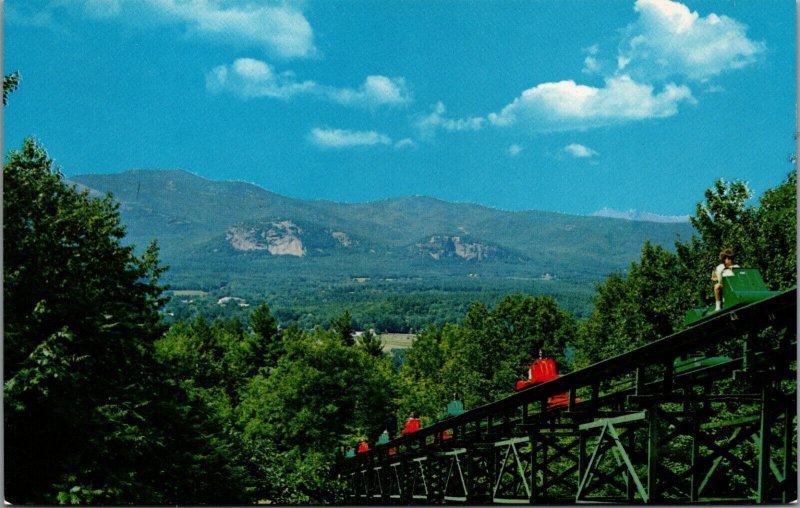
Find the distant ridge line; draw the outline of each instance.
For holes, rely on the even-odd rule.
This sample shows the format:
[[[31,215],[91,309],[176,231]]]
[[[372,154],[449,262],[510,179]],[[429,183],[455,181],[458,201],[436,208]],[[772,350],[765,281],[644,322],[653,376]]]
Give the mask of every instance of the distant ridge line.
[[[309,203],[330,204],[338,206],[368,206],[386,204],[418,203],[427,201],[439,204],[480,208],[488,211],[513,214],[533,213],[538,214],[552,214],[569,217],[592,217],[629,220],[640,222],[667,223],[689,223],[689,215],[665,215],[632,209],[625,211],[620,211],[606,207],[587,215],[548,210],[530,209],[511,210],[495,207],[481,203],[465,201],[449,201],[438,197],[418,194],[382,197],[377,199],[357,202],[339,201],[323,198],[300,198],[284,195],[268,189],[257,183],[234,179],[228,180],[218,180],[205,177],[197,173],[181,168],[159,169],[134,168],[114,173],[93,173],[79,174],[66,178],[71,182],[76,183],[97,178],[109,178],[131,176],[142,174],[153,176],[174,174],[183,175],[200,180],[209,184],[234,184],[251,186],[278,198]],[[95,189],[102,192],[102,189]]]

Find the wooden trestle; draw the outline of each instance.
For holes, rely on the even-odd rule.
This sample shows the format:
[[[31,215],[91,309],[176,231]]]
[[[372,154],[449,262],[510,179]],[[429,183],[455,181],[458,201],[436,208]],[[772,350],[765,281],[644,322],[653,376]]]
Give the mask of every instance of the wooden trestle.
[[[644,346],[427,427],[339,463],[336,474],[346,486],[342,504],[412,504],[651,503],[668,504],[701,503],[785,503],[797,499],[796,292],[795,288],[756,303],[718,313],[715,317]],[[683,372],[673,368],[676,358],[694,353],[726,359],[720,363]],[[548,410],[547,397],[568,391],[570,405]],[[452,432],[450,440],[440,438],[445,430]]]

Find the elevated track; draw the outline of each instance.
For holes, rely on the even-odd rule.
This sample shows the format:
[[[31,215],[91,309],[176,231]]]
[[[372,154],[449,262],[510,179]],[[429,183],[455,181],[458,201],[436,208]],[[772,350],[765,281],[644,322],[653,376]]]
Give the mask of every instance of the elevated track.
[[[342,504],[401,504],[660,503],[786,503],[797,498],[797,412],[796,395],[797,301],[795,288],[760,301],[721,312],[690,327],[636,349],[439,422],[342,461],[336,472],[346,485]],[[712,365],[678,369],[674,360],[692,355],[718,358]],[[567,392],[568,405],[548,409],[548,398]]]

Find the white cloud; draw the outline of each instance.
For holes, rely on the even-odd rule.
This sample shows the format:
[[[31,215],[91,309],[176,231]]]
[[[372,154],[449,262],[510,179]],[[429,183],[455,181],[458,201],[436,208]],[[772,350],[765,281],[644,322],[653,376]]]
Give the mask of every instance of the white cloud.
[[[438,102],[433,108],[432,113],[420,117],[416,120],[415,125],[420,132],[421,137],[430,137],[435,134],[436,130],[441,129],[451,132],[464,131],[479,131],[484,125],[487,119],[479,117],[474,117],[459,119],[445,118],[446,108],[442,102]]]
[[[598,59],[592,56],[587,56],[584,60],[584,67],[582,70],[583,73],[588,74],[597,74],[601,72],[602,66]]]
[[[208,90],[213,93],[220,93],[226,91],[245,98],[266,97],[280,99],[288,99],[297,95],[314,93],[318,85],[312,81],[298,81],[292,72],[276,73],[270,65],[262,61],[249,58],[241,58],[234,61],[231,66],[220,65],[214,68],[206,76],[206,85]]]
[[[597,56],[600,50],[599,45],[596,44],[584,50],[588,55],[584,60],[584,68],[582,69],[582,73],[587,74],[599,74],[602,70],[602,64]]]
[[[677,113],[679,104],[684,101],[693,103],[694,99],[689,88],[671,83],[666,85],[661,92],[656,94],[653,86],[636,82],[628,76],[623,75],[606,79],[605,88],[599,88],[577,84],[572,80],[541,84],[527,90],[498,113],[491,113],[488,118],[493,125],[502,127],[514,125],[534,131],[550,131],[581,130],[631,121],[672,116]]]
[[[24,3],[18,4],[7,3],[3,5],[3,22],[12,25],[33,27],[56,31],[62,30],[60,23],[56,21],[53,9],[49,8],[42,8],[29,4]]]
[[[292,71],[277,73],[271,65],[258,59],[248,58],[239,58],[230,65],[222,65],[215,67],[206,74],[206,89],[213,93],[228,92],[244,98],[264,98],[289,99],[299,95],[309,95],[329,100],[346,106],[369,107],[404,104],[412,99],[406,90],[404,78],[389,79],[383,76],[368,76],[364,84],[358,91],[351,89],[339,89],[321,85],[311,80],[300,81]]]
[[[681,103],[697,103],[691,90],[683,81],[696,80],[707,84],[713,76],[752,64],[765,49],[764,43],[751,41],[747,36],[747,27],[734,19],[712,13],[703,17],[682,4],[671,0],[636,0],[634,8],[639,16],[636,22],[622,30],[622,41],[615,61],[603,55],[600,46],[596,44],[583,49],[584,57],[582,74],[605,75],[603,87],[581,85],[572,80],[542,83],[528,89],[498,112],[489,114],[487,118],[492,125],[499,127],[514,126],[534,132],[579,130],[676,115]],[[721,89],[710,84],[708,91],[717,91]]]
[[[399,149],[414,147],[416,143],[411,139],[409,138],[405,138],[395,143],[394,148]]]
[[[511,157],[515,157],[517,156],[524,150],[523,147],[517,144],[513,144],[509,146],[507,150],[507,154]]]
[[[357,90],[348,88],[340,89],[330,88],[327,93],[332,101],[345,105],[353,105],[367,107],[373,107],[383,105],[400,105],[409,103],[412,99],[408,91],[404,78],[390,78],[378,75],[367,76],[364,84]]]
[[[156,11],[170,19],[185,23],[191,32],[196,34],[258,45],[270,52],[286,58],[303,58],[313,56],[316,51],[313,40],[313,29],[301,11],[289,4],[262,5],[251,3],[240,4],[235,2],[228,7],[219,0],[151,0],[150,4]],[[137,7],[141,7],[141,2],[134,0],[127,0]]]
[[[583,145],[577,143],[573,143],[564,147],[563,151],[572,156],[578,158],[589,158],[594,157],[599,155],[597,151]]]
[[[680,3],[669,0],[637,0],[634,8],[640,18],[625,30],[627,35],[618,58],[618,68],[639,79],[657,79],[674,75],[682,75],[695,80],[701,80],[752,64],[766,48],[764,43],[750,40],[747,36],[747,27],[738,21],[723,15],[710,14],[704,17]]]
[[[358,146],[388,145],[392,145],[392,140],[387,136],[374,131],[355,131],[340,129],[328,129],[314,128],[309,134],[308,140],[317,146],[329,148],[346,148]]]
[[[45,5],[38,5],[34,8],[39,12],[34,16],[15,10],[11,11],[11,22],[56,27],[42,24],[52,19],[56,9],[66,9],[92,19],[114,19],[131,24],[154,23],[180,24],[186,27],[188,35],[205,37],[228,44],[260,47],[269,54],[283,58],[307,58],[317,55],[312,27],[296,4],[275,0],[263,0],[259,2],[241,2],[230,0],[55,0]]]
[[[619,211],[606,207],[604,207],[590,215],[595,216],[630,220],[667,223],[672,223],[689,222],[689,215],[666,215],[643,211],[638,211],[634,209],[630,209],[627,211]]]

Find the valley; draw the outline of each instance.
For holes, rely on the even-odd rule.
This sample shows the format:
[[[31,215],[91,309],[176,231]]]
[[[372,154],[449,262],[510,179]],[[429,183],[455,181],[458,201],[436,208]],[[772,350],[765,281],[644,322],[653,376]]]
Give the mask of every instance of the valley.
[[[219,305],[220,298],[233,297],[254,304],[266,301],[283,324],[294,322],[305,328],[326,324],[347,308],[359,326],[397,333],[458,320],[472,301],[492,304],[508,293],[549,294],[577,317],[588,316],[595,284],[611,272],[624,272],[647,240],[670,249],[676,239],[689,239],[693,230],[688,223],[666,223],[532,211],[503,211],[466,203],[450,203],[427,197],[401,197],[366,203],[349,204],[288,198],[248,183],[211,181],[183,170],[135,170],[114,174],[91,174],[72,177],[72,181],[96,194],[110,192],[120,204],[120,215],[127,228],[127,239],[140,253],[151,240],[157,240],[162,261],[171,268],[162,277],[174,295],[164,311],[168,319],[188,319],[199,314],[211,318],[247,315],[248,305]],[[203,292],[187,298],[185,291]]]

